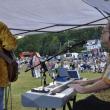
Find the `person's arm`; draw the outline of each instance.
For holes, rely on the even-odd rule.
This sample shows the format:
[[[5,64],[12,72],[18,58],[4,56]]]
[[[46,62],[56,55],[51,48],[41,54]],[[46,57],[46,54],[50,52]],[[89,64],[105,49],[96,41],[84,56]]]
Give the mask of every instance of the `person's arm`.
[[[88,80],[76,80],[71,83],[75,84],[79,84],[84,86],[87,85],[92,84],[96,82],[102,78],[103,77],[101,77],[97,78]]]
[[[89,86],[82,86],[79,84],[74,84],[69,86],[74,88],[76,92],[84,94],[85,93],[89,93],[98,92],[98,91],[106,89],[110,87],[110,84],[108,84],[102,79]]]

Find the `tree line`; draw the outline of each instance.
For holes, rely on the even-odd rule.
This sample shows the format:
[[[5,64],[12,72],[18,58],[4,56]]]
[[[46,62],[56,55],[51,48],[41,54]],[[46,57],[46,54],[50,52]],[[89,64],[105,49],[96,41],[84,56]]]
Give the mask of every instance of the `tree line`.
[[[34,51],[38,52],[42,55],[53,55],[59,52],[60,51],[61,51],[65,48],[69,46],[71,46],[71,44],[73,44],[77,42],[79,42],[83,40],[98,39],[100,38],[102,28],[100,27],[96,27],[98,28],[89,28],[74,30],[68,30],[63,32],[49,33],[43,33],[37,34],[27,35],[21,39],[18,39],[18,46],[16,50],[16,54],[17,54],[24,51]],[[81,47],[74,48],[70,51],[79,51],[83,48]]]

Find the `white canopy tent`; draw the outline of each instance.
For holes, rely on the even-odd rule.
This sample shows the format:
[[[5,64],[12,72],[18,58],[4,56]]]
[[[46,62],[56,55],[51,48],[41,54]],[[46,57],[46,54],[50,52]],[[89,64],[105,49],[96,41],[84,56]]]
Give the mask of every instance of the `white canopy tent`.
[[[65,30],[70,28],[74,28],[79,26],[77,25],[86,25],[87,27],[87,24],[104,24],[108,21],[105,18],[106,14],[105,12],[104,14],[105,16],[104,16],[97,10],[91,6],[94,6],[95,3],[97,8],[104,10],[102,11],[110,13],[110,7],[109,9],[110,4],[110,0],[99,0],[75,0],[0,0],[0,20],[6,23],[11,30],[15,35],[20,34],[25,34],[30,32],[41,31],[41,32],[46,31],[55,32]],[[86,4],[89,3],[90,5]],[[107,7],[107,8],[104,7],[108,6]],[[102,4],[103,1],[103,6]]]
[[[83,0],[84,2],[89,4],[90,5],[99,9],[109,14],[110,14],[110,0],[99,0],[101,1],[97,0]]]

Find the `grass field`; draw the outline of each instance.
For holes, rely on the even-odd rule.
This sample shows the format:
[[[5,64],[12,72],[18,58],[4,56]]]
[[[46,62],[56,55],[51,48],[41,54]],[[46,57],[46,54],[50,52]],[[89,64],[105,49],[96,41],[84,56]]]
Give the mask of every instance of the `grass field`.
[[[30,70],[29,72],[24,72],[24,70],[21,70],[18,80],[14,83],[12,83],[12,109],[15,110],[36,110],[36,108],[24,107],[23,106],[21,102],[21,95],[32,88],[37,87],[39,87],[41,84],[41,80],[39,79],[33,78],[32,79]],[[81,76],[84,77],[88,78],[88,79],[100,76],[100,74],[98,73],[81,73]],[[78,94],[77,96],[77,100],[78,100],[87,96],[88,95],[84,95]],[[47,77],[47,83],[51,82],[52,81],[50,77]],[[9,110],[10,110],[10,103],[9,105],[10,101],[8,104],[8,106]]]

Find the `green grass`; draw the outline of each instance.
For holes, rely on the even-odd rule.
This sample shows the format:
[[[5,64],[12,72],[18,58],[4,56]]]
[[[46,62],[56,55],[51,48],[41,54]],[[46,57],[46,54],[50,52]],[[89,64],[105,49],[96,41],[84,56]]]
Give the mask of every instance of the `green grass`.
[[[30,70],[29,72],[24,72],[24,71],[23,69],[20,73],[18,80],[16,82],[12,83],[12,104],[13,110],[36,110],[35,108],[25,107],[24,108],[21,102],[21,95],[32,88],[37,87],[39,87],[41,85],[41,81],[40,79],[32,78]],[[88,79],[96,77],[97,77],[101,74],[95,73],[81,73],[81,76],[84,77],[88,78]],[[77,96],[77,100],[81,99],[86,97],[88,95],[82,95],[78,94]],[[47,77],[47,83],[48,83],[52,81],[51,78]],[[10,110],[10,104],[8,104],[9,110]]]

